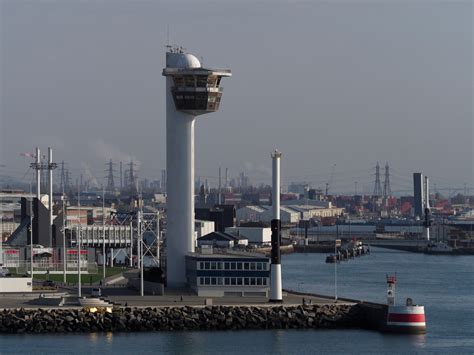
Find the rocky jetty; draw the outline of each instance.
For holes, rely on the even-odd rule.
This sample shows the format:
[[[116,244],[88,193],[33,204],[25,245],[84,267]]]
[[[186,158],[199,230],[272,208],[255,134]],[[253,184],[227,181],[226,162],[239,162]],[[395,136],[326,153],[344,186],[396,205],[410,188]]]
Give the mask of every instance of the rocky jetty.
[[[226,306],[190,307],[124,308],[113,308],[110,313],[104,311],[92,312],[82,309],[6,309],[0,312],[0,333],[53,333],[76,332],[124,332],[147,331],[222,330],[257,329],[306,329],[310,328],[319,329],[366,327],[364,309],[359,305],[308,305],[304,306]]]

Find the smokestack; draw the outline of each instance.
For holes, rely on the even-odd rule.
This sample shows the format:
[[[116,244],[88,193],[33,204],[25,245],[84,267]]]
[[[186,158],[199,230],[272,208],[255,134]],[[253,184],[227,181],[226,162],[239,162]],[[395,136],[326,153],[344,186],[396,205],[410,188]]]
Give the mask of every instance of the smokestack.
[[[41,161],[40,151],[39,147],[36,147],[36,176],[37,192],[36,196],[38,200],[40,200],[40,196],[41,186],[40,188],[41,180],[41,171],[40,167]]]
[[[224,186],[227,190],[228,186],[228,168],[226,168],[225,171],[225,184]]]
[[[281,237],[280,232],[281,228],[280,215],[280,159],[282,154],[276,150],[272,154],[272,208],[273,218],[271,222],[271,229],[272,233],[271,238],[271,269],[270,292],[270,302],[282,302],[282,291],[281,268],[280,251]]]

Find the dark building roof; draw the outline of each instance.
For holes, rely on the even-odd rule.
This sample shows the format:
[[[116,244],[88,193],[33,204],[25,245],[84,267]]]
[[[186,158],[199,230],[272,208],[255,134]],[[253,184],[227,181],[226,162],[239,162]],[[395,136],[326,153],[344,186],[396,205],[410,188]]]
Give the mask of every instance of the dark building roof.
[[[235,236],[227,233],[221,232],[212,232],[210,233],[205,235],[198,238],[198,241],[232,241],[237,242],[240,240],[245,240],[248,238],[241,236]]]

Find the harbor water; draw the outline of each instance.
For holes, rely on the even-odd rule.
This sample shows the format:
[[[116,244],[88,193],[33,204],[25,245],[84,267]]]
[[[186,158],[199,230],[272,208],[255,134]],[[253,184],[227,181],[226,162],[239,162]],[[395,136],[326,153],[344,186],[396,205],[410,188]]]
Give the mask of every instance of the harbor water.
[[[397,301],[402,304],[408,296],[416,303],[425,305],[428,334],[415,336],[382,334],[377,332],[361,330],[300,330],[196,332],[108,333],[53,335],[0,335],[0,354],[28,354],[33,353],[56,354],[108,353],[121,354],[133,353],[140,354],[172,353],[183,354],[297,354],[324,353],[338,354],[363,353],[409,353],[474,354],[474,256],[450,256],[428,255],[372,248],[372,253],[337,265],[338,296],[385,303],[386,286],[385,275],[397,273]],[[329,295],[334,294],[334,264],[325,264],[325,254],[292,254],[283,256],[282,265],[284,288]]]

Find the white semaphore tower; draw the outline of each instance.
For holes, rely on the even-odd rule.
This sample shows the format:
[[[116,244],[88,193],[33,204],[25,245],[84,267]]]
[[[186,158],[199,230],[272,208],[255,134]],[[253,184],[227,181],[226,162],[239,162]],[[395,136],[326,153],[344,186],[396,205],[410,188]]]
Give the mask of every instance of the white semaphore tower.
[[[170,47],[166,54],[166,68],[162,70],[166,79],[166,101],[167,111],[166,126],[167,194],[167,282],[169,286],[182,286],[186,284],[185,255],[194,251],[194,126],[196,116],[217,111],[222,97],[222,89],[220,85],[222,77],[230,77],[232,72],[228,69],[205,69],[194,55],[186,53],[180,48],[174,48]]]

